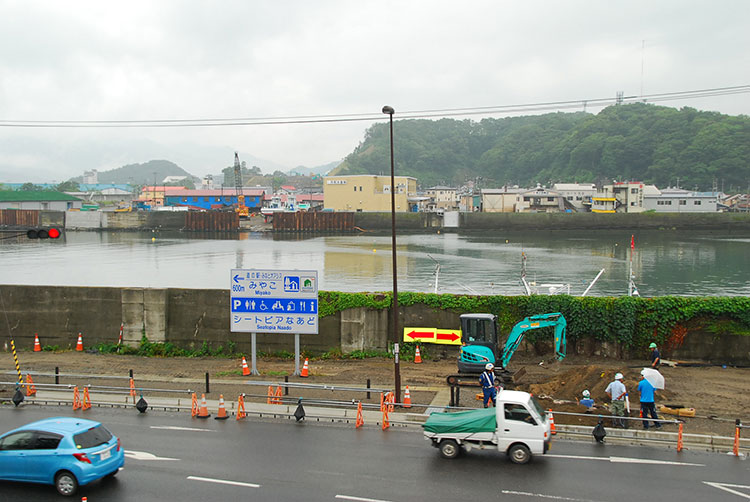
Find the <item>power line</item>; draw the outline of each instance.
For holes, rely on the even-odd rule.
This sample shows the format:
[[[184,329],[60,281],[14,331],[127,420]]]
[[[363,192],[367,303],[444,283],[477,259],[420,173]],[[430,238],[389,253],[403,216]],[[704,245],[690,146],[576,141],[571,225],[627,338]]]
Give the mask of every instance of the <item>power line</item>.
[[[227,127],[269,125],[283,125],[329,123],[340,123],[362,121],[385,121],[381,113],[351,113],[346,114],[308,115],[272,117],[220,118],[113,120],[0,120],[0,127],[13,128],[165,128],[188,127]],[[493,115],[574,109],[584,106],[588,107],[601,108],[618,103],[646,102],[650,103],[721,96],[750,93],[750,85],[735,86],[643,95],[622,96],[603,98],[591,98],[574,100],[505,105],[415,110],[399,112],[399,119],[411,119],[485,115]]]

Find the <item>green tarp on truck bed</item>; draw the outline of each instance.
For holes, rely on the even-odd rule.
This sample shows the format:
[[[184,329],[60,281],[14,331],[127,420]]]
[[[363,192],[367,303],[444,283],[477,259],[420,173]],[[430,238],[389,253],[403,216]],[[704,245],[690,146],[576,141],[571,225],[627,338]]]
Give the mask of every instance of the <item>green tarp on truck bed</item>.
[[[435,412],[431,414],[423,425],[425,431],[438,434],[459,433],[496,432],[496,411],[493,407],[452,413]]]

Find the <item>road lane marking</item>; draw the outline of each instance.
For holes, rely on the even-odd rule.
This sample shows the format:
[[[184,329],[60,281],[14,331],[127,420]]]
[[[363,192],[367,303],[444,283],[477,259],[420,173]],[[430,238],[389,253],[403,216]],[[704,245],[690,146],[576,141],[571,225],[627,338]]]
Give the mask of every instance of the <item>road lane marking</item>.
[[[129,450],[124,450],[124,456],[131,459],[136,460],[164,460],[169,461],[180,460],[176,458],[163,457],[159,457],[151,453],[146,452]]]
[[[224,480],[211,478],[207,478],[195,476],[188,476],[186,479],[213,483],[230,485],[237,486],[258,488],[261,486],[257,484],[227,480]]]
[[[669,465],[693,467],[705,467],[705,464],[669,461],[622,457],[604,457],[586,456],[562,455],[546,454],[545,457],[582,460],[606,461],[612,463],[625,463],[638,464],[661,465]]]
[[[740,485],[714,482],[702,481],[706,484],[715,488],[717,488],[736,495],[750,500],[750,494],[744,493],[730,489],[733,488],[742,488],[750,490],[750,486],[746,485]]]
[[[216,432],[210,429],[194,428],[187,427],[171,426],[150,426],[151,429],[168,430],[190,431],[205,432]]]
[[[525,496],[531,497],[551,499],[558,500],[576,502],[599,502],[589,499],[583,499],[552,495],[540,494],[536,493],[524,492],[509,490],[502,490],[501,493],[505,494]]]
[[[335,498],[360,502],[390,502],[390,501],[382,499],[376,499],[359,497],[343,495],[336,495]]]

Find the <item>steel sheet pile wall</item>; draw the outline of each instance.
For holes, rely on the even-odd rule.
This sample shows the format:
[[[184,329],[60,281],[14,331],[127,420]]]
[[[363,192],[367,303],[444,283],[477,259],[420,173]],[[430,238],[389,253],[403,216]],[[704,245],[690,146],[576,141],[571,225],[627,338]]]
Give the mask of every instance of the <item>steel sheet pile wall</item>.
[[[312,232],[345,231],[352,231],[354,228],[354,213],[350,212],[296,212],[292,213],[281,213],[273,215],[273,231]]]
[[[0,211],[0,226],[17,227],[36,227],[39,223],[39,210],[26,210],[4,209]]]
[[[196,231],[237,231],[239,228],[239,216],[233,212],[220,212],[216,211],[200,212],[195,212],[191,211],[183,214],[185,214],[185,230]]]

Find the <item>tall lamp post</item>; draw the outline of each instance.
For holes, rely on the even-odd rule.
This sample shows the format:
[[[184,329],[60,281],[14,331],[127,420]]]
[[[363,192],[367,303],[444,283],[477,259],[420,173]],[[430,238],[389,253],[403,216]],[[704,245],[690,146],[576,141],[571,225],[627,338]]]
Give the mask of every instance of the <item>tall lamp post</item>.
[[[392,328],[393,332],[394,352],[395,390],[395,402],[401,402],[400,379],[400,369],[398,345],[399,340],[398,321],[399,313],[397,279],[396,231],[395,196],[394,151],[393,132],[393,115],[395,111],[393,107],[387,105],[382,108],[382,113],[389,115],[390,123],[390,146],[391,188],[390,186],[391,198],[392,234],[392,265],[393,287]]]

